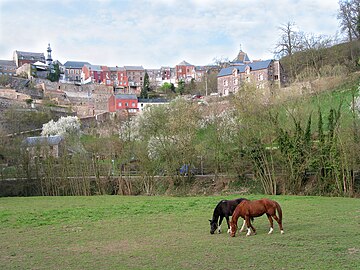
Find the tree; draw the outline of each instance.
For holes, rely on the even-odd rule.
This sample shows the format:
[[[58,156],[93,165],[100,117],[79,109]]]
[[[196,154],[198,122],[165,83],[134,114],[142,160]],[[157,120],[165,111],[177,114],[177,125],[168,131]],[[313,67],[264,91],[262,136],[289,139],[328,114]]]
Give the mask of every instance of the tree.
[[[140,95],[140,98],[148,98],[148,93],[151,89],[150,88],[150,84],[149,77],[147,72],[145,72],[144,79],[143,87],[142,87]]]
[[[300,32],[296,28],[296,24],[293,22],[287,22],[286,24],[282,24],[279,28],[280,32],[280,38],[276,45],[273,53],[279,57],[289,56],[289,75],[291,79],[295,77],[294,71],[296,68],[296,64],[293,60],[293,54],[296,52],[301,50],[301,36]]]
[[[75,116],[68,116],[66,117],[61,117],[58,121],[54,121],[52,120],[47,123],[43,125],[42,133],[42,136],[55,135],[76,134],[78,134],[80,130],[80,126],[81,124],[79,118]]]
[[[182,80],[181,79],[178,83],[177,93],[181,95],[184,94],[185,90],[185,82]]]
[[[340,20],[340,23],[341,29],[344,33],[345,32],[350,42],[354,40],[355,39],[359,39],[360,37],[360,1],[358,0],[340,0],[339,3],[339,12],[337,16],[338,20]]]
[[[296,24],[293,22],[287,22],[286,24],[282,24],[279,28],[280,32],[280,38],[275,47],[274,54],[280,57],[287,56],[291,56],[297,51],[301,50],[301,36],[300,32],[296,30]]]
[[[60,75],[60,69],[58,64],[54,64],[53,67],[53,69],[50,69],[50,71],[47,77],[50,81],[55,82],[55,81],[59,81]]]

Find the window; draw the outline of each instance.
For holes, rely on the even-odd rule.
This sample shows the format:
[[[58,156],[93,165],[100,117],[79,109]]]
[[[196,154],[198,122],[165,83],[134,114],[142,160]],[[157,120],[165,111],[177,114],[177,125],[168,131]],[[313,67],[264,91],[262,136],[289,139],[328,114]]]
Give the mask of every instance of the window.
[[[132,102],[132,107],[136,107],[135,102]]]
[[[264,78],[262,73],[258,75],[258,80],[261,81],[264,79]]]
[[[125,107],[128,107],[128,103],[126,101],[125,103]]]
[[[120,101],[118,104],[118,107],[122,107],[122,103]]]

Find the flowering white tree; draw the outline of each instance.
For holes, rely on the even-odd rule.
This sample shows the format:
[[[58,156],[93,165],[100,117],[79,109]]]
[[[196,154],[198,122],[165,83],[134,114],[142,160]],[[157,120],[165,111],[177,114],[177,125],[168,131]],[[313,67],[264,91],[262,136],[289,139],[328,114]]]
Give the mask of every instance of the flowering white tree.
[[[56,135],[77,134],[80,132],[80,128],[81,124],[79,118],[75,116],[68,116],[66,117],[60,117],[59,121],[54,121],[52,120],[47,123],[43,125],[43,127],[41,135],[43,136]]]

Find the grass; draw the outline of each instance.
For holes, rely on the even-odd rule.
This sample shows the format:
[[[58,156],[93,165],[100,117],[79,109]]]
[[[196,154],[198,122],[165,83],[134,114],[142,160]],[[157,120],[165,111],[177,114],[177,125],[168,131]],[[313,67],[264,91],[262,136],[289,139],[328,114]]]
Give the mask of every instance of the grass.
[[[212,216],[213,208],[222,197],[217,196],[201,197],[155,197],[94,196],[90,197],[48,197],[0,198],[0,264],[2,269],[233,269],[356,269],[360,264],[360,199],[317,197],[283,196],[272,197],[280,203],[283,209],[285,234],[281,236],[277,226],[273,235],[268,235],[268,222],[266,217],[257,218],[254,224],[258,231],[257,235],[248,237],[242,234],[232,238],[225,233],[225,225],[222,234],[210,235],[208,219]],[[261,196],[248,195],[251,200]],[[239,196],[232,195],[226,198],[234,198]]]

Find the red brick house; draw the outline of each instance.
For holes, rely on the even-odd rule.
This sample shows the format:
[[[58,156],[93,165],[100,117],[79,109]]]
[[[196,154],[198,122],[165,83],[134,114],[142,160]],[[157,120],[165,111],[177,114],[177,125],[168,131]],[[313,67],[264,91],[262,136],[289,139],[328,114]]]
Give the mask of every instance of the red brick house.
[[[32,64],[38,61],[45,63],[45,58],[44,53],[25,52],[16,50],[13,54],[13,60],[18,68],[19,67],[20,67],[24,64],[29,63],[27,64]]]
[[[84,82],[101,83],[103,82],[103,71],[101,67],[102,66],[96,65],[84,64],[82,68],[82,81]]]
[[[100,66],[101,70],[102,70],[101,75],[102,83],[106,85],[107,86],[112,86],[114,84],[112,78],[111,80],[111,76],[110,69],[106,66]]]
[[[145,74],[145,69],[141,66],[124,66],[124,67],[126,74],[128,85],[128,89],[129,93],[135,93],[139,94],[143,85],[144,78]]]
[[[113,84],[116,88],[121,89],[124,91],[122,92],[127,92],[128,84],[128,80],[126,75],[126,71],[124,67],[120,67],[116,66],[117,67],[109,67],[111,80],[113,81]]]
[[[182,62],[177,65],[176,65],[175,69],[176,75],[176,80],[178,81],[182,80],[186,82],[190,82],[192,80],[190,79],[195,79],[196,72],[195,71],[195,66],[188,63],[189,62],[183,61]]]
[[[110,96],[110,97],[108,101],[108,111],[111,112],[115,112],[125,110],[129,112],[130,113],[136,113],[138,110],[138,100],[136,95],[132,94],[118,94]]]

